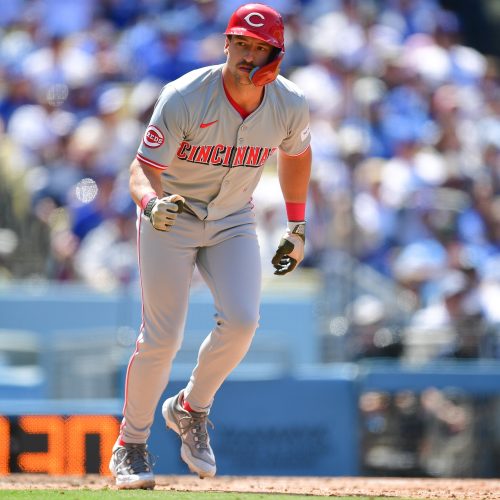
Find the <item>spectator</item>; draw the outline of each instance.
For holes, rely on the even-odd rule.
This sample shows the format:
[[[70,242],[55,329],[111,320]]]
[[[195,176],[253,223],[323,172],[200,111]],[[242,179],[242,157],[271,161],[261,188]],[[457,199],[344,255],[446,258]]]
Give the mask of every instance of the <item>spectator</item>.
[[[482,356],[486,340],[486,331],[484,314],[477,300],[477,285],[462,272],[457,270],[453,270],[446,273],[440,281],[441,288],[438,300],[418,310],[414,315],[405,332],[405,356],[408,360],[422,362],[440,358],[477,358]]]
[[[114,290],[122,286],[137,282],[138,278],[136,270],[137,253],[134,238],[136,233],[135,226],[135,204],[123,193],[114,196],[117,200],[111,205],[108,217],[100,224],[88,232],[75,255],[75,267],[77,276],[92,287],[104,291]]]

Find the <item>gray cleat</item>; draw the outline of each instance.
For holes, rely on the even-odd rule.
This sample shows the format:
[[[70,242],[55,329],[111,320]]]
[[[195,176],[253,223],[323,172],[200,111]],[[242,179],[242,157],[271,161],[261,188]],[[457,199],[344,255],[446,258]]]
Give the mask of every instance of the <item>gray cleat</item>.
[[[181,457],[193,473],[198,474],[200,478],[215,476],[216,472],[215,456],[210,445],[210,441],[207,429],[207,421],[213,428],[213,424],[209,421],[207,412],[190,412],[184,409],[180,403],[183,396],[182,390],[178,395],[170,398],[165,401],[162,408],[163,417],[165,418],[167,427],[176,432],[181,437]]]
[[[109,469],[115,478],[118,489],[153,489],[155,485],[154,475],[152,471],[152,457],[145,444],[127,444],[125,446],[115,445],[109,465]]]

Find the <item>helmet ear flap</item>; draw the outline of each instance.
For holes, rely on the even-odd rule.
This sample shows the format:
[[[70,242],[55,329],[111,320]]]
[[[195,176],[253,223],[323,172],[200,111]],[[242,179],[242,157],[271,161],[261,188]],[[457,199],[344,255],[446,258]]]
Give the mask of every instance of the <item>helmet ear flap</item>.
[[[275,80],[279,73],[281,63],[284,56],[284,51],[278,49],[279,51],[278,55],[269,63],[261,67],[257,67],[252,70],[249,75],[250,81],[256,86],[263,86]]]

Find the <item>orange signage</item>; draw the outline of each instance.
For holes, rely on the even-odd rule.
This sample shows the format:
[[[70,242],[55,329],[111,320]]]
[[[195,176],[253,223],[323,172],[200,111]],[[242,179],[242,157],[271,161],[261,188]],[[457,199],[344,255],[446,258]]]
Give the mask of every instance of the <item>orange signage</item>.
[[[49,415],[30,415],[11,418],[0,416],[0,474],[7,474],[15,471],[35,473],[47,473],[53,475],[82,475],[89,472],[89,458],[99,462],[99,472],[104,475],[109,475],[108,464],[111,454],[112,447],[119,433],[120,418],[108,415],[79,415],[71,416]],[[88,457],[87,441],[90,436],[96,436],[99,441],[97,452],[98,457]],[[12,440],[16,440],[16,446],[11,446]]]

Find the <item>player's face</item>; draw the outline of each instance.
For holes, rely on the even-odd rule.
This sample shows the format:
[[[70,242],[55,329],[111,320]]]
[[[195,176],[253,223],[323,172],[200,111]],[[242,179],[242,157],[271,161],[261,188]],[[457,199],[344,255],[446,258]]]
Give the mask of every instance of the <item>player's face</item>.
[[[226,38],[225,51],[227,58],[227,67],[229,71],[238,83],[250,84],[249,74],[255,67],[264,65],[268,62],[274,47],[267,43],[255,38],[244,36],[234,35]]]

